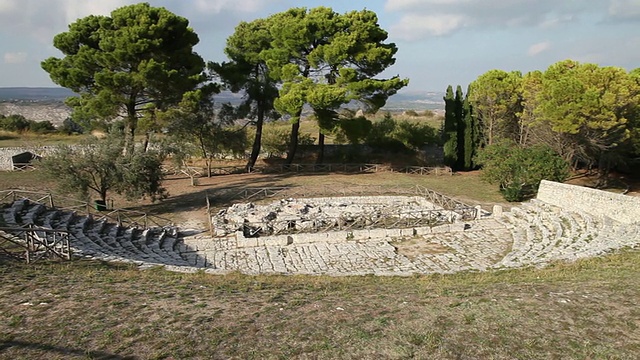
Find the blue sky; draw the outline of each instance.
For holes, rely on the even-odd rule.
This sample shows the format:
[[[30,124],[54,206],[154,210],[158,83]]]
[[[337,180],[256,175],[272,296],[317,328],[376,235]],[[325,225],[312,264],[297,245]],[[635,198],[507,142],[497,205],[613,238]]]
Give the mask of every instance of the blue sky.
[[[196,50],[205,60],[223,61],[225,41],[239,21],[250,21],[296,6],[305,7],[328,6],[339,12],[366,8],[377,12],[380,25],[389,32],[389,41],[395,42],[399,48],[396,64],[385,72],[384,76],[399,75],[410,79],[409,91],[443,91],[448,84],[465,86],[481,74],[491,69],[530,71],[543,70],[555,62],[566,59],[622,67],[628,70],[640,67],[640,0],[376,0],[362,1],[222,0],[148,0],[152,6],[163,6],[188,19],[201,40]],[[113,9],[140,1],[118,0],[0,0],[0,87],[15,86],[56,86],[40,67],[40,61],[50,56],[62,56],[52,45],[53,35],[66,30],[69,23],[89,14],[108,14]]]

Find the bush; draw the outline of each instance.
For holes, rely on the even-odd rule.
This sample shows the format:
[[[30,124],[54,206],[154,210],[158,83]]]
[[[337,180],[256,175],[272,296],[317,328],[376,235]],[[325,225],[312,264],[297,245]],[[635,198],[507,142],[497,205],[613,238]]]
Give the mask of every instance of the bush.
[[[510,142],[502,142],[487,147],[481,150],[476,160],[482,167],[482,178],[492,184],[498,184],[505,200],[510,202],[519,201],[534,196],[542,179],[562,182],[569,176],[569,165],[560,156],[547,146],[535,146],[527,148],[521,148]]]
[[[408,147],[417,151],[426,145],[433,144],[438,142],[438,137],[437,130],[427,124],[423,124],[406,121],[402,121],[394,128],[396,129],[392,135],[396,139],[400,141]]]
[[[32,132],[41,134],[46,133],[55,132],[56,130],[55,126],[49,121],[43,121],[39,122],[33,121],[29,121],[29,131]]]
[[[271,123],[263,128],[262,139],[261,143],[263,151],[267,153],[269,157],[276,156],[280,156],[286,153],[288,149],[290,141],[290,127],[285,124],[275,124]],[[299,133],[298,141],[298,145],[313,145],[315,142],[315,138],[310,135],[312,134],[304,133]]]
[[[68,135],[75,134],[81,134],[85,131],[84,130],[80,125],[75,122],[70,118],[66,118],[63,122],[58,128],[58,132],[63,133]]]
[[[43,168],[58,184],[61,191],[66,192],[75,192],[87,200],[93,191],[99,200],[105,201],[110,190],[125,196],[130,199],[137,199],[149,196],[152,200],[161,199],[166,195],[165,189],[161,187],[162,174],[161,165],[164,158],[164,153],[153,151],[144,152],[138,151],[122,156],[123,142],[121,138],[111,136],[104,139],[94,139],[78,147],[60,146],[54,153],[43,158],[42,163]]]
[[[13,132],[17,132],[19,133],[27,131],[29,129],[30,123],[23,115],[17,115],[13,114],[15,115],[3,116],[0,119],[0,128],[7,131]]]
[[[391,114],[388,112],[384,115],[383,119],[377,122],[373,123],[365,142],[366,143],[373,146],[382,146],[386,143],[388,143],[391,136],[396,127],[396,122],[393,118]]]
[[[366,140],[373,127],[372,122],[364,117],[358,117],[354,118],[346,118],[340,119],[338,128],[336,131],[336,142],[340,143],[359,144]]]

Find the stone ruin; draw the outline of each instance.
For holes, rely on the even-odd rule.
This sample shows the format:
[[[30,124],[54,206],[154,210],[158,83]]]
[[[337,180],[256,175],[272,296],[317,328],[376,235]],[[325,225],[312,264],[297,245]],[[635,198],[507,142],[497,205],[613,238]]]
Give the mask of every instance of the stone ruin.
[[[422,197],[416,196],[354,196],[352,197],[332,197],[295,199],[290,198],[263,205],[259,205],[252,203],[236,204],[226,209],[221,210],[211,218],[215,237],[222,237],[234,234],[246,238],[307,233],[315,233],[337,231],[353,231],[370,229],[430,227],[456,221],[462,215],[435,205]]]

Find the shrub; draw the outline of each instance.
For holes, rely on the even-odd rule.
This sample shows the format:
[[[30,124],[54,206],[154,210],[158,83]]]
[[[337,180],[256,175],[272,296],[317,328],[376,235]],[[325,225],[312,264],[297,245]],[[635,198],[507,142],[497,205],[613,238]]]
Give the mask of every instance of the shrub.
[[[55,126],[49,121],[39,121],[41,122],[33,121],[29,121],[29,131],[31,132],[38,133],[43,134],[41,133],[46,133],[55,132],[56,130]]]
[[[20,133],[28,130],[30,123],[25,117],[21,115],[17,115],[13,114],[8,116],[2,116],[0,119],[0,128],[7,131]]]
[[[84,130],[80,125],[75,122],[70,118],[66,118],[63,122],[58,128],[58,132],[66,134],[68,135],[75,134],[81,134],[85,131]]]
[[[476,161],[482,166],[482,178],[492,184],[498,184],[505,200],[512,202],[522,200],[534,196],[542,179],[562,182],[569,176],[569,166],[560,156],[547,146],[535,146],[527,148],[518,147],[513,142],[504,141],[487,147],[480,151]]]
[[[290,127],[285,124],[273,124],[273,123],[263,128],[262,140],[261,142],[262,148],[268,155],[268,157],[276,156],[280,156],[286,153],[288,149],[290,141]],[[311,136],[311,134],[300,132],[298,140],[298,145],[313,145],[315,142],[315,138]]]
[[[427,124],[416,123],[407,121],[402,121],[398,123],[392,136],[396,139],[400,141],[408,147],[417,151],[426,145],[438,143],[438,137],[437,130]]]

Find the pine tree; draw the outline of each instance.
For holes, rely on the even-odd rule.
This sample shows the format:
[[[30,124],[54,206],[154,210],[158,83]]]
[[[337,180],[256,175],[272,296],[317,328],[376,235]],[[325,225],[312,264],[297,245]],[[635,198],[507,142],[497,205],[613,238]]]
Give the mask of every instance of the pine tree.
[[[444,98],[445,104],[445,116],[443,130],[443,140],[444,144],[443,148],[444,152],[444,163],[454,169],[457,163],[458,152],[457,139],[458,141],[456,118],[456,101],[454,97],[453,89],[451,85],[449,85]]]

